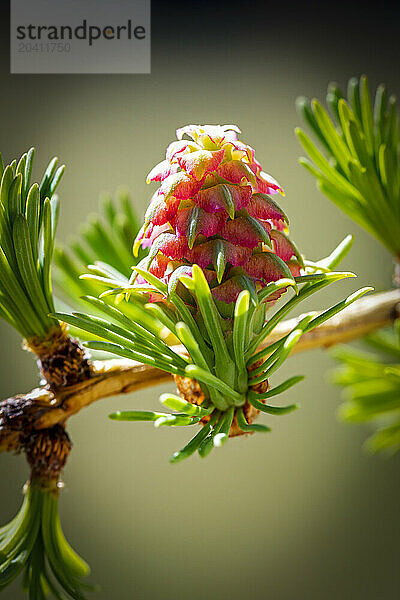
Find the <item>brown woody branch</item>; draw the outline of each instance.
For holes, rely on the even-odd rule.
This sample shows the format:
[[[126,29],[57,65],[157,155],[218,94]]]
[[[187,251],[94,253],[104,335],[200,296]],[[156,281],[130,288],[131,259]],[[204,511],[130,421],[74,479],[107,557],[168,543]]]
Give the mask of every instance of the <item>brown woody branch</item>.
[[[102,398],[128,393],[171,380],[171,375],[158,369],[125,359],[111,359],[102,361],[94,361],[90,378],[78,384],[65,388],[58,392],[53,392],[46,388],[37,388],[28,394],[14,398],[30,407],[32,429],[41,429],[64,423],[67,419],[85,407]],[[390,323],[396,318],[400,304],[400,290],[392,290],[387,292],[371,295],[361,299],[316,329],[303,335],[294,351],[299,352],[319,348],[326,348],[332,345],[352,340]],[[286,335],[301,317],[283,321],[264,342],[260,349]],[[1,437],[1,411],[0,414],[0,450],[12,449]],[[174,347],[176,351],[184,351],[183,347]],[[1,405],[14,399],[9,399]]]

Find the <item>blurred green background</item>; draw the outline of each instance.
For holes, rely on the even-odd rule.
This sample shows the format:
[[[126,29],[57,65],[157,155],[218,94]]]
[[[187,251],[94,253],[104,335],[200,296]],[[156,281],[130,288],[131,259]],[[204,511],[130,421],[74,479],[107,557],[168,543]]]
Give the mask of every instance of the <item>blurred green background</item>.
[[[392,600],[399,597],[398,569],[400,544],[399,479],[400,456],[391,460],[365,456],[360,448],[367,430],[337,422],[338,390],[327,383],[327,372],[334,365],[327,352],[319,351],[290,358],[274,381],[305,372],[307,380],[286,395],[288,402],[299,401],[302,410],[283,418],[263,417],[273,428],[273,433],[234,440],[204,461],[196,457],[172,467],[167,458],[185,443],[187,431],[155,430],[149,424],[112,423],[106,417],[114,408],[157,408],[159,395],[173,384],[102,401],[71,419],[68,429],[75,445],[63,477],[67,485],[61,501],[61,513],[68,540],[92,564],[92,580],[102,587],[95,600],[231,598]],[[65,241],[98,206],[98,194],[126,184],[133,196],[136,210],[142,214],[153,190],[145,184],[145,175],[161,158],[177,127],[189,123],[236,123],[242,128],[242,139],[254,147],[262,164],[287,190],[281,204],[291,219],[292,237],[310,259],[324,256],[350,231],[357,239],[343,266],[358,273],[359,280],[338,284],[306,307],[321,308],[366,284],[383,290],[391,284],[391,257],[319,194],[311,177],[296,163],[301,150],[292,131],[299,122],[294,106],[296,95],[323,97],[330,79],[344,86],[350,76],[367,73],[373,86],[385,80],[391,91],[400,94],[395,19],[390,7],[370,16],[357,12],[327,15],[295,11],[285,5],[271,9],[260,3],[194,3],[190,10],[183,1],[166,4],[153,2],[153,43],[151,76],[9,76],[7,24],[2,38],[0,147],[8,160],[35,144],[37,151],[36,174],[55,153],[68,166],[60,191],[62,202],[59,241]],[[20,338],[1,322],[0,398],[31,389],[39,382],[32,356],[22,351]],[[0,458],[0,520],[5,523],[15,512],[28,471],[23,458],[5,455]],[[5,600],[24,598],[18,584],[2,593]]]

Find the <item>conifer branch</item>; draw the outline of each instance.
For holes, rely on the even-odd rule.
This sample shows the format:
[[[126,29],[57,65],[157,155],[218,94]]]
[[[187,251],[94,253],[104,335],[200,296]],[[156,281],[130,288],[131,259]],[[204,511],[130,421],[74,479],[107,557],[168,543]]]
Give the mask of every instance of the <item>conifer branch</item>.
[[[22,397],[29,405],[29,399],[35,400],[35,416],[31,417],[34,429],[48,428],[57,424],[62,423],[85,407],[103,398],[129,393],[144,388],[158,385],[171,379],[170,374],[155,368],[127,359],[94,360],[92,374],[87,380],[76,385],[64,388],[57,393],[45,387],[36,389]],[[304,334],[294,349],[294,353],[327,347],[361,337],[392,322],[398,316],[400,301],[400,290],[391,290],[386,292],[370,295],[362,298],[346,309],[310,332]],[[305,315],[297,318],[283,321],[263,343],[258,350],[262,349],[286,335]],[[8,450],[5,440],[0,438],[0,449]],[[2,408],[0,408],[0,432],[2,425]],[[184,349],[177,345],[174,349],[177,353]],[[9,399],[2,402],[0,407],[4,406]]]

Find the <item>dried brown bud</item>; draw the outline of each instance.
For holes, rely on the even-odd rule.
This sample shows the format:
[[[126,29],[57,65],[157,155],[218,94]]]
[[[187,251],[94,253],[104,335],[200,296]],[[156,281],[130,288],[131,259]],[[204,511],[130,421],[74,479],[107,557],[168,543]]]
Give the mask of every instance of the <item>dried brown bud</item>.
[[[65,327],[55,326],[48,334],[45,338],[30,338],[25,341],[25,347],[38,356],[38,363],[43,377],[52,389],[56,389],[74,385],[88,378],[91,373],[91,367],[87,354],[78,341],[68,336]]]
[[[0,450],[20,452],[23,447],[26,437],[30,435],[35,421],[41,410],[49,408],[49,393],[39,389],[36,389],[28,395],[20,395],[6,399],[0,403]]]
[[[32,478],[46,482],[52,480],[58,480],[61,472],[65,465],[73,444],[64,428],[60,424],[53,427],[37,431],[33,431],[25,443],[25,450],[27,459],[32,471]]]

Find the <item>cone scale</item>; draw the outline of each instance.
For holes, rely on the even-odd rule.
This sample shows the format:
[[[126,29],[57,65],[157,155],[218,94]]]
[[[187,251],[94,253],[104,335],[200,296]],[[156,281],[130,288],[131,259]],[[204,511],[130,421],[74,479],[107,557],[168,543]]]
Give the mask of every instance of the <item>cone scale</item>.
[[[253,149],[238,139],[239,130],[235,125],[215,126],[200,126],[190,125],[177,130],[178,139],[167,148],[165,159],[151,170],[146,182],[159,182],[159,186],[152,198],[134,248],[137,253],[140,246],[151,249],[143,264],[146,269],[171,287],[176,270],[191,277],[193,264],[202,268],[215,299],[228,305],[233,305],[242,289],[260,289],[270,282],[300,274],[302,258],[288,236],[288,219],[272,196],[284,193],[280,185],[269,175],[263,171]],[[136,282],[146,285],[145,281],[139,276]]]
[[[207,330],[207,319],[197,295],[191,295],[182,283],[181,277],[193,279],[193,268],[201,268],[215,303],[224,319],[223,335],[228,346],[233,331],[235,305],[241,292],[246,290],[254,296],[269,283],[299,275],[303,262],[301,256],[288,236],[288,218],[273,197],[285,192],[275,179],[263,171],[252,148],[238,139],[239,128],[234,125],[214,126],[190,125],[177,130],[177,140],[167,147],[165,159],[152,169],[147,178],[147,183],[156,182],[160,184],[152,198],[141,229],[134,244],[135,253],[141,247],[149,249],[149,254],[139,265],[166,285],[169,292],[177,292],[191,310],[200,327]],[[224,351],[216,353],[214,370],[222,380],[243,392],[243,415],[249,426],[259,413],[246,399],[245,394],[248,388],[262,394],[269,388],[267,380],[249,387],[247,367],[243,362],[239,370],[229,356],[220,358]],[[200,383],[192,378],[176,375],[175,380],[180,396],[190,403],[199,405],[207,398]],[[229,435],[234,436],[250,432],[241,430],[235,412],[229,428]],[[136,273],[132,280],[143,289],[148,284],[145,276]],[[166,298],[153,290],[149,295],[150,302],[165,302]],[[283,286],[278,292],[266,297],[266,302],[273,302],[287,289]],[[214,389],[214,401],[217,407],[224,408],[224,403],[219,404]],[[211,418],[207,416],[200,421],[207,425]],[[242,347],[242,357],[245,347],[240,341],[236,344]],[[235,359],[242,360],[238,351]],[[219,358],[223,365],[218,368]]]

